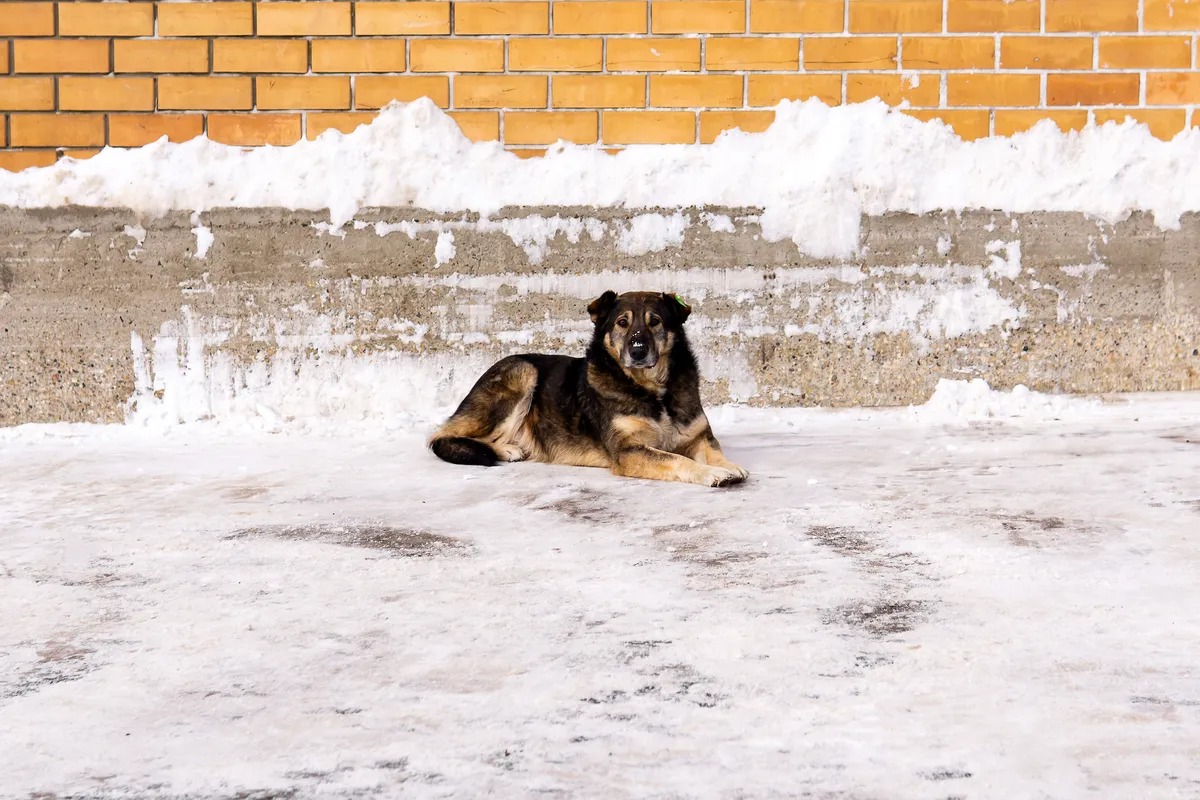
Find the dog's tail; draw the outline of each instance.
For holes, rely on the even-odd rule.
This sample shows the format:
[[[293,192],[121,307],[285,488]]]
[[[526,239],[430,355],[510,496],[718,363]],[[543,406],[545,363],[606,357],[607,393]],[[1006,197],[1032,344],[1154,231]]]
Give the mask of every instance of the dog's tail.
[[[495,451],[487,444],[467,437],[451,436],[433,437],[429,445],[435,455],[447,462],[463,465],[473,465],[489,467],[496,465],[498,461]]]

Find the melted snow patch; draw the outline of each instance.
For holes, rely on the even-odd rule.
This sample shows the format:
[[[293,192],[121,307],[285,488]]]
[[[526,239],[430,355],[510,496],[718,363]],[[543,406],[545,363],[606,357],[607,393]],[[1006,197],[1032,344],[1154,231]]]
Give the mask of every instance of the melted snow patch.
[[[669,216],[657,213],[639,215],[633,218],[626,224],[620,226],[617,245],[620,251],[629,255],[641,255],[651,252],[661,251],[669,247],[679,247],[683,241],[684,233],[691,221],[690,216],[682,213],[676,213]]]
[[[436,262],[438,266],[448,263],[454,258],[456,251],[454,234],[446,229],[438,233],[434,254]]]

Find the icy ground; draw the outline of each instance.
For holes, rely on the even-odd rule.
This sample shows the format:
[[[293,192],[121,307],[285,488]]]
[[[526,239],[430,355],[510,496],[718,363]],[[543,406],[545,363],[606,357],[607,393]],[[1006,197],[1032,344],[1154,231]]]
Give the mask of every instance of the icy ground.
[[[1093,406],[1029,404],[1008,417],[977,403],[947,416],[936,409],[854,412],[718,410],[711,415],[730,455],[754,473],[746,486],[730,491],[618,479],[602,471],[522,464],[487,470],[446,466],[424,451],[421,433],[244,434],[200,425],[159,432],[119,427],[28,427],[0,433],[0,797],[520,797],[1165,798],[1200,794],[1200,394],[1124,397]]]

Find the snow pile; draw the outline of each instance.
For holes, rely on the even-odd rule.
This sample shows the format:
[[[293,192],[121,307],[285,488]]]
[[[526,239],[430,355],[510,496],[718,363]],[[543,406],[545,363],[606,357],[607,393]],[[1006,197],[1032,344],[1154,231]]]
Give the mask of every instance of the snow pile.
[[[1058,420],[1083,416],[1100,408],[1098,399],[1067,395],[1053,395],[1032,391],[1020,383],[1009,392],[992,389],[986,381],[977,378],[970,381],[940,379],[932,396],[925,404],[914,409],[919,418],[934,422],[962,422],[987,419]]]
[[[364,206],[414,206],[441,212],[472,211],[487,215],[507,206],[560,205],[643,208],[674,208],[708,205],[761,206],[764,235],[773,240],[790,239],[810,255],[849,256],[858,246],[860,215],[982,208],[1009,211],[1076,211],[1115,221],[1135,210],[1151,211],[1161,227],[1177,227],[1181,214],[1200,209],[1200,130],[1189,129],[1168,143],[1154,139],[1145,126],[1107,124],[1064,135],[1048,122],[1013,137],[964,142],[941,122],[922,123],[877,102],[829,108],[816,100],[780,103],[775,124],[763,134],[726,133],[711,145],[632,146],[612,157],[596,146],[555,145],[544,159],[520,159],[494,142],[472,143],[428,100],[390,106],[371,124],[346,135],[333,131],[289,147],[242,149],[199,138],[178,145],[162,141],[134,150],[107,150],[84,162],[66,159],[53,166],[0,176],[0,204],[22,207],[77,205],[127,207],[150,216],[173,210],[201,211],[218,207],[277,207],[329,211],[334,230],[349,221]]]

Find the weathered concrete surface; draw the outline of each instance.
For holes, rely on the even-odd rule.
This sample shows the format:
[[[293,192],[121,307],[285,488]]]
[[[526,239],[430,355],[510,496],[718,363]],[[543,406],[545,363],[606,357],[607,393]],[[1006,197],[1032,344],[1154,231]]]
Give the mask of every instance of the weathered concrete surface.
[[[136,385],[131,335],[137,333],[156,362],[155,336],[171,331],[193,371],[221,359],[224,371],[283,358],[296,376],[332,360],[403,352],[422,362],[479,364],[504,353],[531,350],[578,352],[587,333],[585,301],[602,290],[656,287],[685,294],[697,311],[689,326],[706,374],[709,401],[738,400],[760,405],[893,405],[924,401],[939,378],[983,377],[998,388],[1022,383],[1042,391],[1085,392],[1200,389],[1200,215],[1186,216],[1179,231],[1161,231],[1143,214],[1112,227],[1077,214],[897,214],[863,220],[861,254],[844,262],[808,258],[789,241],[769,242],[762,238],[755,209],[690,209],[681,242],[636,256],[622,236],[635,212],[580,208],[516,209],[480,225],[475,217],[396,209],[370,210],[338,237],[312,227],[322,214],[255,209],[206,212],[201,221],[215,237],[205,259],[196,258],[197,236],[187,213],[142,221],[126,210],[69,209],[0,211],[0,423],[121,420]],[[539,248],[520,233],[522,224],[540,226],[539,216],[575,219],[574,242],[562,232]],[[413,235],[375,230],[375,222],[415,225]],[[156,375],[156,396],[180,390]],[[458,374],[447,391],[457,392],[466,378]]]

